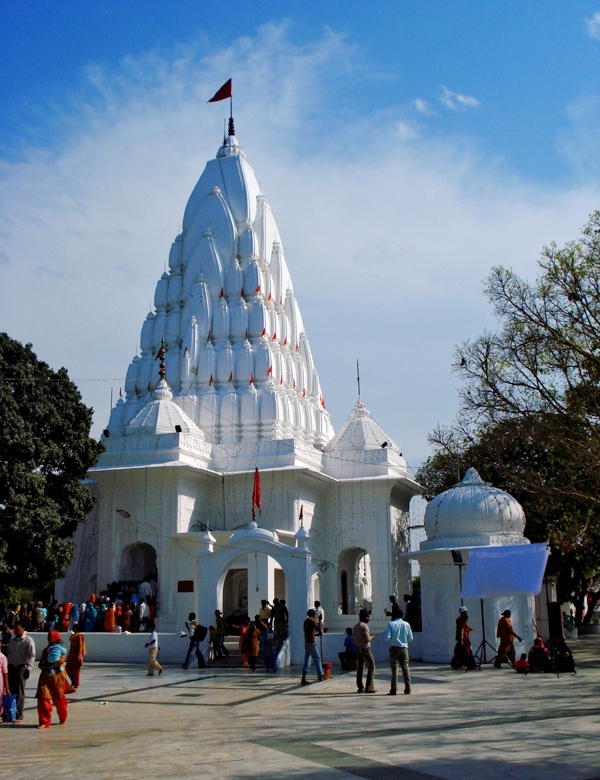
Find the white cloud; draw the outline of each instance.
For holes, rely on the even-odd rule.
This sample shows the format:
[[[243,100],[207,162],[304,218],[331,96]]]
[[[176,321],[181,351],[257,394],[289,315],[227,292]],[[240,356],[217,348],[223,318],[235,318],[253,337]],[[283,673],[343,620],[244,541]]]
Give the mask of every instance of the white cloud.
[[[421,136],[417,126],[414,122],[400,121],[396,123],[396,129],[398,136],[401,140],[415,140],[420,138]]]
[[[600,40],[600,12],[596,12],[591,19],[585,19],[587,33],[589,37],[594,38],[592,39]]]
[[[440,97],[440,101],[443,105],[452,110],[475,108],[479,105],[479,101],[475,97],[459,94],[448,89],[442,85],[442,93]]]
[[[438,114],[431,106],[428,101],[418,98],[413,101],[416,111],[427,116],[432,116]]]
[[[0,289],[0,329],[25,342],[32,341],[39,356],[55,367],[66,365],[74,379],[112,378],[116,395],[139,339],[140,330],[192,188],[220,142],[226,105],[204,103],[230,73],[234,74],[236,131],[278,221],[288,262],[334,424],[340,426],[355,401],[354,361],[360,358],[363,396],[376,418],[413,464],[426,454],[426,435],[438,420],[451,420],[457,405],[455,382],[449,371],[453,346],[489,324],[489,309],[481,293],[481,282],[493,264],[504,263],[531,275],[542,244],[571,239],[599,201],[597,190],[539,188],[492,167],[464,149],[427,138],[414,145],[406,130],[382,136],[380,116],[339,122],[328,112],[329,92],[352,65],[353,50],[333,34],[305,47],[295,46],[284,28],[269,27],[209,57],[186,48],[170,59],[151,56],[129,61],[114,75],[95,68],[92,75],[103,100],[84,98],[64,114],[72,129],[60,147],[50,151],[30,149],[21,161],[0,164],[0,249],[13,263],[3,268]],[[84,400],[96,408],[96,432],[105,426],[110,406],[110,382],[82,382]],[[63,276],[59,282],[40,267]]]

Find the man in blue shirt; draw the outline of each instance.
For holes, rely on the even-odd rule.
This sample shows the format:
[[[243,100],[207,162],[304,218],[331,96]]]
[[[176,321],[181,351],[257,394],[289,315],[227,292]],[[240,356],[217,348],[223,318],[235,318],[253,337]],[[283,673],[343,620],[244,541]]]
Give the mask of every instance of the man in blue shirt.
[[[408,642],[413,640],[412,629],[408,623],[402,619],[403,613],[401,609],[394,603],[392,610],[392,619],[388,625],[385,639],[391,642],[390,652],[390,663],[392,674],[391,689],[388,695],[397,695],[398,671],[398,665],[401,666],[405,685],[404,694],[411,694],[411,681],[409,667],[409,661]]]

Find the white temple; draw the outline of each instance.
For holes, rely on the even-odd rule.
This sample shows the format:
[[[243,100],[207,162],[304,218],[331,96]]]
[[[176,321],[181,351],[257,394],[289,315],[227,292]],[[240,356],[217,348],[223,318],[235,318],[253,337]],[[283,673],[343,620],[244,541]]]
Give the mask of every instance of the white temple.
[[[318,597],[323,604],[329,630],[344,629],[363,604],[374,604],[374,629],[383,628],[389,595],[410,592],[410,563],[398,555],[409,550],[408,509],[410,498],[422,491],[409,476],[400,449],[373,419],[360,398],[344,426],[334,435],[274,217],[232,129],[214,159],[208,162],[186,205],[182,230],[169,251],[169,271],[158,280],[153,307],[141,328],[141,354],[134,357],[126,373],[125,396],[114,406],[104,437],[105,451],[90,475],[90,487],[97,499],[95,511],[76,534],[77,556],[57,589],[57,597],[82,600],[117,579],[137,579],[156,569],[158,573],[160,631],[176,631],[191,610],[208,626],[217,607],[227,615],[246,608],[253,617],[262,598],[286,598],[290,616],[291,658],[296,663],[303,653],[302,624],[307,607]],[[262,513],[250,524],[254,471],[257,466],[262,479]]]

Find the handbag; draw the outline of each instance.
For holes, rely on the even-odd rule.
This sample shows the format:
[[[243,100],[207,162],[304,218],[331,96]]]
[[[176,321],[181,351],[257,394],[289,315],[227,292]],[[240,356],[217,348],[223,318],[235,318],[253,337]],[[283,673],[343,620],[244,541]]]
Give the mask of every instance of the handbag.
[[[17,714],[17,694],[8,694],[3,696],[2,722],[15,723]]]

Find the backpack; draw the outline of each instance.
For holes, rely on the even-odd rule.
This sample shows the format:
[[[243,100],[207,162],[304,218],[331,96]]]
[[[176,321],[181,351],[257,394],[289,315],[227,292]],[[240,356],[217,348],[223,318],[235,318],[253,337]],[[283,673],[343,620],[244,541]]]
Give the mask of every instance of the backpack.
[[[208,630],[205,626],[199,624],[194,628],[193,639],[195,641],[202,642],[205,638],[207,634]]]

